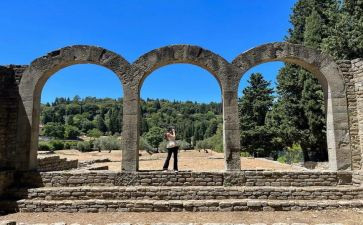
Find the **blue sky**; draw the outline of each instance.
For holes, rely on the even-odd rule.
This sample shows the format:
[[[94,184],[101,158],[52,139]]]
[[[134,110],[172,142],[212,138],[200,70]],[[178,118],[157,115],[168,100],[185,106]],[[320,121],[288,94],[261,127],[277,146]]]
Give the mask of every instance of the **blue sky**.
[[[34,59],[54,50],[68,45],[83,44],[101,46],[118,53],[131,63],[143,54],[155,48],[172,44],[189,44],[198,45],[213,51],[230,61],[240,53],[254,47],[268,42],[283,41],[289,27],[289,15],[296,0],[286,0],[282,1],[270,0],[157,0],[131,0],[127,1],[111,0],[106,1],[90,0],[66,0],[52,1],[46,0],[28,1],[6,0],[1,2],[0,13],[0,26],[2,30],[0,37],[0,64],[28,64]],[[145,81],[141,93],[141,97],[189,100],[202,102],[221,101],[220,90],[214,77],[204,70],[192,65],[180,64],[163,67],[151,74]],[[49,79],[42,92],[42,102],[52,101],[56,96],[71,97],[77,94],[82,97],[89,96],[117,98],[123,96],[119,81],[113,73],[104,68],[93,65],[78,65],[63,69]],[[246,80],[251,72],[261,72],[267,80],[274,82],[276,74],[282,63],[269,63],[253,68],[241,81],[240,90],[246,85]]]

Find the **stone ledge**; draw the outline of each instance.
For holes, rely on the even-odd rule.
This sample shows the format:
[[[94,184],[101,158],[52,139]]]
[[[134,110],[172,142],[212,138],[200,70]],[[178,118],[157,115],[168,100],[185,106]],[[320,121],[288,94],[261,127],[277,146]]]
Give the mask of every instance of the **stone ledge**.
[[[78,168],[78,160],[68,160],[64,158],[60,158],[59,156],[46,156],[44,157],[38,157],[38,169],[36,169],[40,172],[57,171],[62,171],[67,170],[74,169]]]
[[[363,200],[359,199],[346,201],[326,200],[317,201],[299,200],[260,200],[256,199],[252,200],[248,199],[234,199],[232,200],[178,200],[168,201],[146,200],[70,200],[56,201],[34,200],[21,200],[17,202],[20,212],[105,212],[167,212],[198,211],[202,212],[213,211],[295,211],[316,210],[351,208],[363,208]]]
[[[211,187],[201,186],[179,187],[160,187],[130,186],[126,187],[118,186],[112,187],[48,187],[32,189],[28,189],[28,194],[25,198],[36,200],[80,200],[101,199],[105,200],[109,199],[118,200],[144,199],[163,200],[185,200],[238,199],[248,199],[293,200],[343,200],[359,199],[363,198],[363,187],[346,186],[328,187],[270,187],[264,186],[258,187],[229,187],[217,186]]]
[[[93,171],[59,171],[57,172],[26,172],[19,175],[19,179],[24,183],[23,186],[30,186],[35,185],[39,187],[44,186],[51,186],[55,187],[68,186],[298,186],[302,187],[307,186],[325,186],[348,185],[352,185],[352,172],[306,171],[292,172],[280,171],[252,171],[230,172],[198,172],[182,171],[178,173],[170,172],[164,173],[160,171],[134,172]]]

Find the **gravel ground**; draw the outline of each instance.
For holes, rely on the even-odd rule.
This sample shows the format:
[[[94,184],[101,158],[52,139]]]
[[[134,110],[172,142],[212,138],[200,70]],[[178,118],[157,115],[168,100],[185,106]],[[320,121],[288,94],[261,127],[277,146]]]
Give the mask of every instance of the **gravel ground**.
[[[223,153],[219,153],[209,150],[207,154],[203,151],[190,150],[186,151],[183,150],[179,152],[179,170],[206,171],[224,171],[224,157]],[[120,171],[121,151],[113,151],[109,154],[108,151],[96,152],[89,152],[83,153],[76,150],[62,150],[55,153],[62,158],[73,159],[77,159],[80,161],[109,158],[113,162],[101,163],[97,163],[97,165],[105,165],[109,166],[109,170],[116,171]],[[259,158],[251,158],[241,157],[241,169],[248,170],[262,169],[267,170],[294,171],[303,170],[303,168],[280,163],[275,161]],[[159,153],[150,155],[144,151],[140,151],[141,154],[140,159],[140,170],[157,170],[162,169],[163,164],[166,157],[166,153]],[[172,170],[172,159],[168,167]]]
[[[50,223],[59,222],[100,225],[111,223],[244,223],[248,224],[259,223],[264,223],[268,224],[277,223],[288,223],[327,224],[340,223],[346,225],[363,225],[363,211],[355,210],[328,210],[326,211],[285,212],[203,212],[185,212],[173,213],[169,212],[137,213],[18,213],[0,217],[0,220],[14,220],[18,222],[39,223]]]

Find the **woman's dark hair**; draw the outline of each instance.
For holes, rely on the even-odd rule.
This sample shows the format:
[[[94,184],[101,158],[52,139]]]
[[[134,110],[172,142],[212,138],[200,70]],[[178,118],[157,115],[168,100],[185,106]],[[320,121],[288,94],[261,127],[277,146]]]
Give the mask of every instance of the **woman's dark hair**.
[[[175,128],[171,127],[169,127],[168,126],[167,131],[164,135],[164,137],[167,141],[168,139],[167,133],[172,133],[172,130]]]

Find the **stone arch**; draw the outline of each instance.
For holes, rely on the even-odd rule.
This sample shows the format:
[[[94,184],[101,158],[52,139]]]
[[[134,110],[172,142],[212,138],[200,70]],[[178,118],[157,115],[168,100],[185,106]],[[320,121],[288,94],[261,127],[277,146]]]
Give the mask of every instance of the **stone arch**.
[[[192,64],[202,68],[210,72],[217,80],[222,90],[228,88],[227,84],[233,74],[228,72],[228,70],[233,70],[229,62],[220,56],[210,51],[197,46],[189,45],[173,45],[159,48],[151,51],[145,54],[140,57],[132,64],[133,78],[138,85],[138,89],[140,90],[144,80],[147,76],[157,69],[164,66],[171,64],[181,63]]]
[[[300,66],[314,74],[320,82],[323,88],[325,98],[327,129],[327,138],[329,161],[330,169],[335,170],[351,169],[351,155],[349,131],[347,101],[345,84],[341,73],[338,66],[331,57],[323,54],[316,50],[299,45],[283,42],[271,43],[262,45],[242,53],[233,60],[232,64],[241,69],[243,72],[236,77],[236,84],[238,84],[241,78],[248,70],[257,65],[262,63],[274,61],[282,61],[288,63],[296,64]]]
[[[143,55],[132,64],[130,72],[132,85],[126,88],[124,100],[124,117],[128,117],[124,123],[123,131],[125,132],[125,140],[134,141],[126,144],[123,149],[127,149],[127,151],[123,151],[123,157],[124,159],[122,167],[125,170],[138,170],[138,144],[140,119],[139,104],[140,92],[143,82],[147,76],[160,67],[171,64],[181,63],[192,64],[200,67],[210,72],[217,80],[221,88],[223,103],[224,133],[224,148],[226,162],[225,166],[227,170],[231,170],[240,169],[239,148],[239,132],[237,118],[230,115],[238,115],[238,111],[236,99],[230,89],[233,79],[237,74],[241,73],[240,69],[233,66],[222,57],[210,51],[197,46],[187,45],[172,45],[153,50]],[[238,157],[235,156],[238,152]]]
[[[76,45],[67,47],[51,52],[44,56],[36,59],[30,65],[24,72],[19,85],[19,96],[20,94],[18,121],[17,150],[19,158],[17,168],[23,170],[36,169],[37,165],[37,150],[39,130],[40,104],[40,99],[42,90],[47,80],[55,73],[63,68],[77,64],[94,64],[102,66],[114,72],[124,86],[127,81],[126,75],[130,67],[128,62],[118,54],[103,48],[93,46],[81,45]]]

